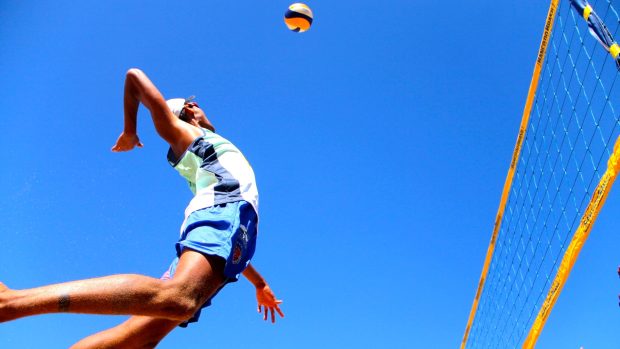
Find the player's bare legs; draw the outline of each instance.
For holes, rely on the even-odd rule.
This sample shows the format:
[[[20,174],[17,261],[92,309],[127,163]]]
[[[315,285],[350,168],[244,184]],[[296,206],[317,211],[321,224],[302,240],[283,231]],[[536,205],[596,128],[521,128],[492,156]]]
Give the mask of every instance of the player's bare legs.
[[[198,252],[187,250],[181,256],[174,279],[166,281],[140,275],[117,275],[100,278],[77,281],[25,290],[11,290],[2,285],[0,289],[0,322],[8,321],[27,316],[50,313],[66,312],[75,313],[133,315],[142,315],[173,320],[183,321],[191,317],[211,295],[217,291],[224,281],[223,270],[225,261],[216,257],[206,257]]]
[[[146,316],[134,316],[120,325],[85,338],[74,345],[70,349],[85,349],[126,348],[130,349],[153,348],[169,333],[183,321],[152,317]],[[205,257],[198,253],[192,251],[191,253],[184,253],[180,260],[176,271],[173,277],[169,282],[176,282],[181,279],[185,279],[191,277],[195,277],[196,273],[195,268],[206,269],[210,269],[212,274],[216,274],[221,275],[224,261],[216,257]],[[216,292],[223,281],[223,276],[215,284],[217,288],[209,285],[203,286],[209,291],[205,293],[205,298],[201,303],[201,305]],[[214,270],[221,270],[215,273]]]
[[[83,339],[69,349],[106,349],[110,348],[121,349],[146,349],[155,348],[158,343],[180,323],[180,321],[161,319],[143,316],[134,316],[125,322],[113,328],[106,330]]]

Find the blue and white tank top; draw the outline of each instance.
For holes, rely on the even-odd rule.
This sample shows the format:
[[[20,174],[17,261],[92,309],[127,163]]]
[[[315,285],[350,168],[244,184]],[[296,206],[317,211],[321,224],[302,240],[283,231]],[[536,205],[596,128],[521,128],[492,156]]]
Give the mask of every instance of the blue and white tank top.
[[[168,161],[187,181],[192,191],[195,195],[188,205],[185,211],[186,218],[194,211],[220,204],[244,200],[251,204],[258,215],[258,192],[254,173],[250,165],[239,149],[226,139],[207,129],[203,129],[204,135],[195,139],[178,160],[170,148],[168,152]]]

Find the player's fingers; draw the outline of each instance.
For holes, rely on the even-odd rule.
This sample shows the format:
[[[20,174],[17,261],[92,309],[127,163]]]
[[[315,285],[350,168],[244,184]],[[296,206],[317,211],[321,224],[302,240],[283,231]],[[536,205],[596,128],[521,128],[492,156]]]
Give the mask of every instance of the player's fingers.
[[[271,312],[271,322],[274,323],[275,323],[275,313],[274,308],[270,308]]]
[[[278,313],[281,317],[284,317],[284,314],[279,307],[280,306],[276,306],[275,308]]]

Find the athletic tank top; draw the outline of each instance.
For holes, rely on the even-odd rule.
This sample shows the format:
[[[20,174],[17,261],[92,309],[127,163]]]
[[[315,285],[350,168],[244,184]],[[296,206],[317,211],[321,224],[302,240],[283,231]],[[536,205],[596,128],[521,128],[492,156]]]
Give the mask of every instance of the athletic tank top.
[[[204,135],[195,139],[178,160],[170,148],[167,155],[168,161],[188,183],[192,191],[195,195],[188,205],[185,211],[185,218],[194,211],[220,204],[244,200],[251,204],[258,214],[258,192],[254,173],[250,165],[238,148],[229,141],[210,130],[203,129]]]

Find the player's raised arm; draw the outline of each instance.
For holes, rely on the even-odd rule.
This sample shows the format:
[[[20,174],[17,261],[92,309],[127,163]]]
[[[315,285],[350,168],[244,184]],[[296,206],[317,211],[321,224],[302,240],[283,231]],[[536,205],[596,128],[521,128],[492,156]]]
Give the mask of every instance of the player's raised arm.
[[[158,133],[165,141],[169,143],[175,153],[182,153],[195,137],[197,132],[191,129],[191,125],[183,122],[176,117],[170,110],[166,103],[165,99],[157,88],[141,69],[133,68],[126,73],[124,92],[124,128],[123,132],[118,139],[112,150],[116,152],[132,150],[135,146],[142,147],[137,134],[137,116],[138,108],[140,103],[144,104],[149,110],[151,114],[153,122]]]
[[[264,312],[263,319],[267,320],[269,313],[272,323],[275,323],[275,311],[283,318],[284,314],[279,307],[283,300],[277,300],[275,295],[265,280],[251,264],[241,273],[256,287],[256,294],[258,306],[257,309],[259,313],[263,312],[264,307]]]

